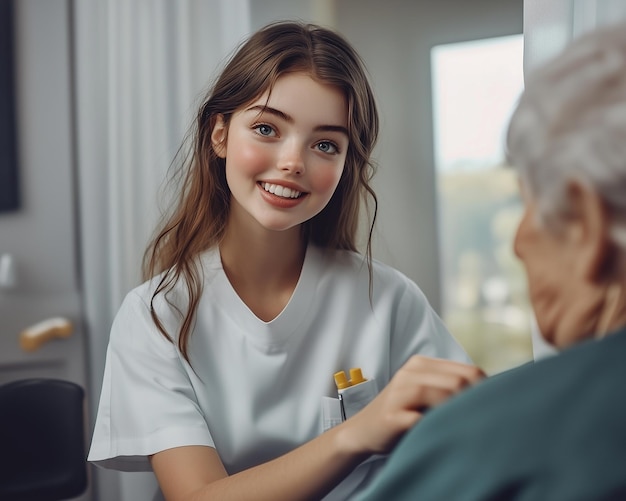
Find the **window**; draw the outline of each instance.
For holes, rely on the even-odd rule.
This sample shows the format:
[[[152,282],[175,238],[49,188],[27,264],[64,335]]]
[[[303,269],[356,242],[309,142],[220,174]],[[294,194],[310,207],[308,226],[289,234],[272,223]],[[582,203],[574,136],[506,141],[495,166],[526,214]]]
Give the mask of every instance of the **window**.
[[[522,210],[515,173],[504,164],[504,136],[509,117],[523,88],[523,35],[435,46],[432,50],[434,148],[437,179],[442,288],[442,315],[448,327],[476,363],[491,375],[532,359],[531,316],[523,267],[513,253],[512,242]]]

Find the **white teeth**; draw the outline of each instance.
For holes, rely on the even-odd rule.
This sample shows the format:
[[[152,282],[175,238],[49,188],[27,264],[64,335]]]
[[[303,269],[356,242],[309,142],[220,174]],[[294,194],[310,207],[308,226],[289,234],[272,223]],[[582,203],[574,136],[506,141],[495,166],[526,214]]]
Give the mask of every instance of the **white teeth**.
[[[278,196],[285,198],[298,198],[301,194],[301,192],[279,185],[267,183],[261,183],[261,184],[265,191],[269,192]]]

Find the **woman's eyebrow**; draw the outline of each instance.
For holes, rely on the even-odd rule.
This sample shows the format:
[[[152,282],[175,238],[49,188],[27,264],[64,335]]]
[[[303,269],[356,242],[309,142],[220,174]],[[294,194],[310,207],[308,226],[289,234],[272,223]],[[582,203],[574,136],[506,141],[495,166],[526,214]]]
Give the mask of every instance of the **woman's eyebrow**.
[[[294,118],[280,110],[268,106],[260,105],[255,105],[250,107],[245,110],[246,112],[251,111],[258,111],[259,114],[264,113],[268,113],[274,115],[291,124],[294,123]],[[314,131],[319,132],[339,132],[349,137],[348,131],[346,127],[339,125],[319,125],[314,128]]]
[[[277,109],[268,106],[260,105],[255,105],[246,109],[246,112],[251,111],[258,111],[259,114],[264,113],[269,113],[274,115],[292,124],[294,121],[293,117]]]
[[[321,125],[316,127],[315,126],[314,131],[319,132],[338,132],[343,134],[347,137],[349,138],[348,130],[347,128],[343,126],[331,125]]]

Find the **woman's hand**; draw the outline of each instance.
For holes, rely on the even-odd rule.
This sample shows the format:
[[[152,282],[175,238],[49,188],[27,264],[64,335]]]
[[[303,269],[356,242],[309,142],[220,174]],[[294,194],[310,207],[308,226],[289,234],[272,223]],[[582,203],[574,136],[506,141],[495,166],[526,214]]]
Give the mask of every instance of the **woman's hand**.
[[[415,355],[408,360],[396,373],[387,385],[371,403],[343,424],[348,441],[356,448],[356,452],[373,454],[389,452],[404,434],[410,428],[419,420],[427,409],[438,405],[457,393],[481,380],[485,375],[481,369],[475,366],[452,361]]]

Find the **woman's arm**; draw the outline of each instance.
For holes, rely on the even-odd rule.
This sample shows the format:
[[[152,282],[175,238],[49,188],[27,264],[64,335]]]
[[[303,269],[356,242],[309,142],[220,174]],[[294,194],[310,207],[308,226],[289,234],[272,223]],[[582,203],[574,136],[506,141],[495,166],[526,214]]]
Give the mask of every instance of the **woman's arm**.
[[[367,455],[360,456],[351,452],[347,445],[340,442],[348,438],[343,436],[343,431],[336,427],[296,449],[276,459],[228,477],[215,449],[202,446],[180,447],[159,452],[152,457],[152,465],[164,495],[168,501],[235,500],[268,501],[320,499],[352,471]]]
[[[389,452],[406,431],[419,420],[425,408],[436,406],[468,386],[480,380],[485,375],[477,367],[456,362],[415,355],[394,376],[389,383],[371,403],[353,417],[294,450],[276,459],[233,475],[228,476],[215,449],[202,446],[179,447],[157,453],[151,459],[153,468],[167,501],[238,500],[298,501],[322,498],[350,473],[356,466],[373,454]]]

